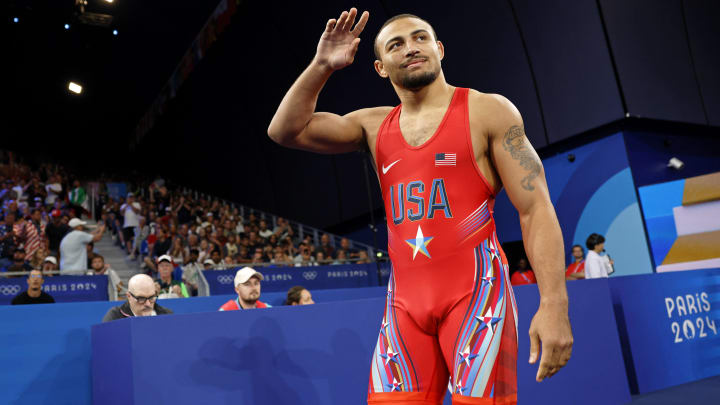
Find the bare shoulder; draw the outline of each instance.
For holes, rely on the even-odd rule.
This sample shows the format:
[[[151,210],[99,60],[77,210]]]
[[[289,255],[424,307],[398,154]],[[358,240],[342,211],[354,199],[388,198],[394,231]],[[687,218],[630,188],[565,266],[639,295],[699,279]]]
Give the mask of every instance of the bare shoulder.
[[[392,111],[393,107],[385,106],[366,108],[357,110],[345,115],[345,117],[359,124],[363,129],[363,134],[367,142],[368,149],[374,152],[376,138],[383,121],[388,114]]]
[[[519,111],[512,102],[502,95],[489,93],[483,93],[470,88],[469,97],[469,107],[471,114],[471,119],[480,119],[491,132],[500,131],[504,131],[512,125],[522,125],[522,119]]]
[[[361,125],[365,129],[379,128],[385,117],[389,114],[393,107],[384,106],[380,107],[376,107],[360,109],[352,112],[345,115],[345,117]]]

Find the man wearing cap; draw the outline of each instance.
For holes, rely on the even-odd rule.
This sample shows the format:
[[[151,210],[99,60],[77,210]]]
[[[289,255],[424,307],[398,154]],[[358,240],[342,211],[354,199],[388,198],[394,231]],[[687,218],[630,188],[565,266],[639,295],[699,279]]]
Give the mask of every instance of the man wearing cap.
[[[56,257],[52,256],[47,256],[44,260],[42,264],[42,271],[45,276],[51,276],[54,274],[48,274],[48,272],[54,271],[58,270],[58,263]]]
[[[162,255],[157,259],[158,279],[156,280],[160,286],[160,294],[174,294],[178,297],[189,297],[190,295],[186,285],[182,281],[173,279],[173,275],[174,267],[171,256],[166,254],[167,255]]]
[[[60,243],[65,235],[72,230],[69,226],[61,221],[62,213],[58,208],[51,211],[51,222],[46,225],[44,232],[48,239],[48,249],[51,255],[58,256]]]
[[[122,305],[111,308],[105,315],[101,321],[104,322],[136,316],[154,316],[158,315],[173,314],[172,310],[161,306],[156,303],[158,297],[155,288],[153,279],[149,276],[144,274],[138,274],[129,279],[128,290],[126,294],[127,301]]]
[[[41,270],[32,270],[27,279],[28,289],[19,294],[13,298],[11,305],[39,304],[46,303],[54,303],[55,301],[52,296],[42,290],[42,286],[44,281]]]
[[[72,230],[62,240],[60,244],[61,261],[60,266],[60,270],[61,274],[87,270],[88,266],[87,247],[88,243],[99,241],[102,237],[105,230],[105,225],[101,223],[92,234],[82,231],[87,222],[74,218],[69,221],[68,225]]]
[[[238,295],[238,297],[223,304],[218,311],[240,310],[245,309],[264,308],[271,307],[267,304],[259,301],[261,290],[261,282],[264,278],[262,274],[249,267],[245,267],[237,271],[234,280],[235,290]]]

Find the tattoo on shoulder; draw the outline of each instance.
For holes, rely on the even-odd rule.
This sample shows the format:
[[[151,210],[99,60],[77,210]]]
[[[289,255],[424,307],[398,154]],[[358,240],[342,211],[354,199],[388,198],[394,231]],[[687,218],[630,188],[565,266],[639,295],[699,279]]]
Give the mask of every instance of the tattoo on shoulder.
[[[518,160],[520,164],[528,173],[521,181],[522,188],[532,192],[535,188],[532,182],[541,173],[541,164],[536,154],[528,145],[523,127],[514,125],[507,131],[503,137],[503,148],[510,153],[513,159]]]

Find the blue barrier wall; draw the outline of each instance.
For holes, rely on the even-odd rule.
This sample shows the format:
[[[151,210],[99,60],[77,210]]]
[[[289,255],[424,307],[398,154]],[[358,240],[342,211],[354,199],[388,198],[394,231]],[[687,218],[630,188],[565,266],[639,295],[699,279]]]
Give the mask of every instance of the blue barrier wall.
[[[93,327],[93,375],[97,377],[117,372],[119,379],[95,378],[93,395],[96,403],[111,404],[201,403],[296,404],[365,404],[370,361],[382,316],[384,297],[369,300],[347,301],[306,307],[220,313],[190,314],[152,319],[135,318]],[[528,327],[540,300],[536,286],[523,286],[516,289],[519,311],[519,351],[518,374],[520,404],[557,404],[559,399],[568,404],[602,405],[624,403],[630,400],[607,280],[589,280],[570,284],[569,289],[575,344],[572,360],[562,372],[541,384],[534,382],[537,366],[527,364],[529,349]],[[122,350],[107,350],[108,347],[122,347]],[[133,394],[128,395],[131,380]]]
[[[46,305],[0,306],[0,317],[2,324],[0,331],[0,379],[0,404],[52,403],[57,404],[91,404],[90,343],[90,326],[99,322],[110,307],[117,305],[121,302],[86,302]],[[233,295],[167,300],[160,300],[159,304],[170,308],[176,313],[214,312]],[[324,302],[385,296],[385,287],[311,291],[316,302]],[[281,305],[285,298],[285,292],[262,293],[262,299],[273,305]]]
[[[46,277],[43,286],[43,290],[54,298],[56,302],[108,301],[108,279],[106,275],[94,275],[92,276],[64,276]],[[24,276],[17,278],[0,278],[0,305],[9,305],[14,297],[21,292],[27,290],[27,280]]]
[[[637,276],[609,279],[623,346],[630,385],[633,393],[644,393],[720,374],[720,269],[655,274],[651,277]]]

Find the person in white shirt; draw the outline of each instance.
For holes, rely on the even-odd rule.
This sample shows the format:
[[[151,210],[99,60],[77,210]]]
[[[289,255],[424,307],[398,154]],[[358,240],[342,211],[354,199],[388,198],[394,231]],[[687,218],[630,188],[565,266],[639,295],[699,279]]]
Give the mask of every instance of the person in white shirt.
[[[587,239],[586,244],[588,251],[585,261],[585,279],[598,278],[606,278],[614,271],[612,267],[614,263],[607,255],[600,256],[600,253],[604,252],[605,237],[596,233],[592,233]]]
[[[71,274],[77,271],[82,271],[87,270],[87,245],[91,242],[96,242],[100,240],[105,230],[105,224],[100,224],[92,234],[82,231],[86,222],[73,217],[68,224],[72,231],[64,236],[60,244],[60,252],[61,256],[60,271],[61,274]]]
[[[123,230],[123,239],[125,241],[129,259],[134,259],[135,248],[133,244],[136,234],[136,229],[139,225],[139,217],[141,210],[141,206],[137,201],[136,203],[133,193],[128,193],[126,203],[121,206],[120,211],[124,215]]]
[[[59,176],[51,176],[47,183],[45,187],[47,195],[45,201],[45,205],[50,205],[54,204],[59,195],[62,191],[62,186],[60,182]]]

